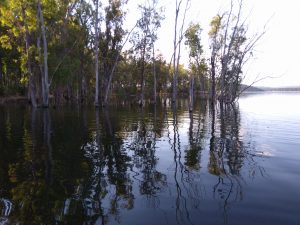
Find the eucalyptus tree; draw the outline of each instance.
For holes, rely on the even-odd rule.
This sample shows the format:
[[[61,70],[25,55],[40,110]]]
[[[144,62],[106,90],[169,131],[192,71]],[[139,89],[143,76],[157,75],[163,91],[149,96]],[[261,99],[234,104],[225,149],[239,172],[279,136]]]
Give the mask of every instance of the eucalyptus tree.
[[[203,74],[201,74],[201,68],[203,49],[201,43],[201,32],[202,30],[199,24],[192,24],[194,23],[190,24],[186,32],[185,33],[185,37],[186,39],[185,44],[189,47],[190,69],[191,69],[190,80],[189,101],[190,99],[189,107],[191,112],[193,110],[194,98],[194,84],[195,74],[199,79],[200,83],[199,81],[200,86],[205,85],[203,84],[201,85],[201,81],[200,77],[202,75],[203,77]]]
[[[214,17],[211,23],[211,30],[209,34],[211,42],[211,71],[213,78],[217,71],[220,81],[220,94],[219,98],[221,102],[230,103],[234,102],[238,98],[240,85],[244,77],[242,69],[245,64],[253,55],[253,51],[257,43],[265,33],[265,29],[261,32],[255,33],[251,36],[248,31],[248,26],[246,23],[247,20],[242,18],[242,6],[243,0],[239,0],[237,5],[234,5],[233,0],[231,2],[230,9],[221,15],[218,15]],[[215,92],[215,85],[212,85],[213,92]],[[235,9],[238,13],[234,13]]]
[[[43,67],[42,82],[41,86],[42,86],[42,102],[43,107],[48,107],[49,105],[49,86],[48,65],[48,45],[46,35],[46,31],[43,13],[41,3],[41,1],[39,0],[37,2],[37,19],[41,28],[42,37],[43,41],[43,62],[44,66]]]
[[[218,15],[214,17],[213,18],[210,23],[211,28],[209,32],[210,42],[211,55],[210,58],[210,68],[211,80],[210,97],[213,103],[216,99],[216,75],[217,71],[216,71],[219,67],[217,66],[217,62],[221,61],[219,60],[218,59],[219,55],[218,54],[221,47],[220,44],[220,36],[221,22],[222,16]]]
[[[94,25],[93,42],[94,49],[95,67],[95,79],[96,77],[95,86],[95,106],[100,106],[100,100],[103,105],[106,105],[108,100],[109,91],[111,87],[112,77],[113,75],[120,57],[121,51],[125,44],[124,37],[126,32],[123,29],[123,22],[125,17],[125,13],[123,7],[127,2],[127,0],[109,0],[105,2],[104,1],[94,0],[93,3],[93,12],[94,16],[92,24]],[[99,91],[104,90],[104,93]],[[100,77],[100,73],[103,75]]]
[[[78,46],[79,59],[80,63],[79,75],[78,84],[78,93],[80,101],[81,102],[82,102],[86,99],[87,95],[87,87],[89,67],[90,52],[91,52],[89,47],[90,41],[90,37],[89,32],[91,29],[92,25],[90,22],[92,15],[92,9],[91,5],[88,0],[82,0],[77,3],[76,8],[76,12],[75,14],[80,30],[79,38],[77,46]]]
[[[174,26],[174,30],[173,51],[173,77],[172,88],[173,86],[172,95],[172,102],[175,103],[177,98],[178,75],[179,71],[179,67],[181,52],[181,46],[182,40],[184,36],[184,28],[186,16],[187,11],[190,6],[191,0],[186,0],[185,3],[185,7],[183,12],[181,26],[179,30],[178,29],[178,22],[180,15],[181,4],[183,3],[183,0],[176,0],[175,15]]]
[[[97,108],[99,105],[99,46],[100,28],[100,23],[99,6],[100,8],[99,0],[93,0],[95,9],[94,19],[93,24],[94,22],[94,28],[95,32],[94,37],[94,51],[95,69],[95,97],[94,104]]]
[[[100,45],[101,49],[102,65],[104,75],[102,82],[102,89],[105,91],[103,95],[103,105],[107,104],[113,76],[115,72],[117,66],[120,60],[120,56],[122,52],[124,46],[128,40],[134,28],[133,27],[131,31],[127,32],[123,29],[123,23],[126,14],[123,8],[124,5],[127,4],[127,0],[119,0],[117,1],[113,0],[109,0],[108,5],[105,9],[105,31],[101,35],[101,40]]]
[[[165,18],[162,15],[162,8],[157,8],[157,0],[149,0],[143,5],[139,5],[139,9],[141,13],[141,18],[137,22],[137,31],[135,31],[133,37],[130,39],[134,46],[134,50],[137,52],[139,60],[140,76],[140,90],[139,105],[142,106],[144,105],[145,79],[145,67],[146,63],[151,57],[151,48],[152,50],[152,55],[153,69],[154,69],[155,58],[154,49],[154,44],[157,39],[157,31],[161,24],[161,20]],[[154,99],[156,99],[156,82],[153,88],[155,88],[154,95]],[[154,83],[156,79],[155,71],[153,70],[153,75],[155,76]]]
[[[50,87],[55,100],[55,104],[60,104],[61,100],[67,101],[80,100],[81,103],[88,94],[87,84],[92,82],[95,76],[93,68],[94,63],[93,58],[93,42],[94,38],[93,19],[93,13],[92,2],[88,0],[82,0],[78,1],[70,0],[64,1],[45,1],[44,7],[45,15],[44,13],[48,34],[48,54]],[[91,88],[90,92],[94,95],[94,90]]]
[[[24,82],[20,82],[21,78],[20,72],[19,58],[20,60],[20,54],[17,48],[18,46],[11,43],[17,38],[12,36],[6,26],[0,22],[0,95],[4,96],[10,94],[14,94],[17,92],[24,92]],[[1,14],[0,17],[1,19]]]
[[[164,9],[162,7],[158,7],[158,2],[157,0],[153,0],[151,1],[152,5],[152,12],[150,20],[151,22],[149,26],[149,31],[151,40],[152,52],[152,64],[153,84],[153,101],[156,105],[157,95],[157,85],[156,66],[155,47],[155,43],[157,39],[157,32],[158,30],[161,26],[161,21],[165,18],[163,13]]]
[[[33,66],[34,54],[33,56],[34,48],[33,37],[36,30],[36,23],[35,10],[36,6],[34,0],[25,1],[23,0],[7,0],[1,3],[0,11],[1,17],[0,16],[1,24],[7,29],[7,33],[1,36],[2,47],[9,48],[14,45],[17,45],[17,49],[20,55],[20,59],[18,59],[21,64],[20,68],[23,74],[23,81],[28,84],[28,95],[33,107],[37,107],[34,76],[33,70]],[[25,45],[23,45],[23,40],[25,41]],[[14,43],[10,42],[15,39]]]

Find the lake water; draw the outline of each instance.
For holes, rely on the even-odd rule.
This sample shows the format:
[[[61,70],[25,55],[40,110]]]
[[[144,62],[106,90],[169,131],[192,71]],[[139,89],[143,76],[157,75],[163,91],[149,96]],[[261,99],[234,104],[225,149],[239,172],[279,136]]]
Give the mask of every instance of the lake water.
[[[215,112],[207,101],[197,101],[194,112],[189,114],[187,100],[180,100],[176,111],[162,105],[141,109],[132,105],[112,106],[106,110],[97,111],[93,108],[62,107],[62,109],[34,110],[26,106],[0,106],[0,224],[74,224],[175,225],[219,225],[223,224],[234,225],[293,225],[300,224],[300,93],[279,94],[275,93],[244,95],[236,106],[221,110],[217,104]]]

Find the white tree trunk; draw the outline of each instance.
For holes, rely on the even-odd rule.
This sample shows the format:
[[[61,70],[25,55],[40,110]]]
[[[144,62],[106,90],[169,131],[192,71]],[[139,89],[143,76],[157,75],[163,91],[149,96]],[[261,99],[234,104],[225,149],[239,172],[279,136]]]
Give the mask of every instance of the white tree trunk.
[[[96,79],[95,88],[95,99],[94,104],[97,108],[99,105],[99,31],[99,17],[98,13],[99,7],[99,0],[97,0],[96,3],[96,10],[95,27],[95,63],[95,75]]]
[[[44,72],[42,85],[42,91],[43,103],[43,107],[48,107],[49,105],[49,87],[48,68],[48,54],[47,45],[46,32],[42,10],[40,0],[38,0],[38,8],[39,16],[41,27],[43,43],[44,59]]]
[[[153,99],[154,104],[156,104],[157,96],[157,86],[156,73],[155,58],[155,54],[154,43],[153,46],[153,50],[152,48],[153,54],[153,74],[154,88],[153,86],[154,90],[153,89],[154,93],[152,94],[154,94]]]

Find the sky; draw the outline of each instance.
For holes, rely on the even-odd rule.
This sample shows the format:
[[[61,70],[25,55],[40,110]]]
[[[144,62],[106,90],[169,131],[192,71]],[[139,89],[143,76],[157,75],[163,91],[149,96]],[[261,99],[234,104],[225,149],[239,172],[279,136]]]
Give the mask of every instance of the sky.
[[[286,86],[300,86],[300,74],[299,70],[300,60],[300,2],[296,0],[244,0],[243,7],[243,16],[247,16],[250,32],[261,32],[266,24],[267,32],[258,43],[255,49],[253,59],[245,66],[244,71],[246,77],[243,83],[250,84],[262,78],[262,80],[254,84],[257,86],[267,86],[271,87]],[[230,0],[191,0],[191,6],[187,14],[186,23],[186,27],[190,22],[195,22],[199,23],[203,29],[202,34],[202,42],[205,47],[205,53],[208,57],[209,52],[208,33],[210,20],[215,15],[224,11],[229,8]],[[165,8],[165,18],[158,33],[159,38],[156,44],[156,48],[163,54],[165,58],[169,61],[173,51],[174,22],[175,12],[175,0],[158,0],[159,4]],[[127,21],[127,25],[132,27],[139,16],[137,8],[137,3],[142,3],[146,0],[129,0]],[[188,53],[183,44],[183,51],[181,63],[188,64]],[[269,78],[263,79],[266,77],[273,77]]]

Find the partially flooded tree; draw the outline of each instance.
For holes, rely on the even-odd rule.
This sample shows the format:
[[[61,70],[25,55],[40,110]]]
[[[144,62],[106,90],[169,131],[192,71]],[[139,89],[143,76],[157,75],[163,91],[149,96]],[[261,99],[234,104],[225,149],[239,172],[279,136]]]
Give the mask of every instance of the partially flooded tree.
[[[190,5],[191,0],[186,0],[186,2],[182,20],[181,26],[179,30],[178,29],[178,22],[180,14],[181,5],[183,1],[184,0],[176,0],[175,21],[174,30],[173,51],[173,80],[172,87],[173,85],[172,98],[172,102],[175,103],[177,98],[178,75],[179,70],[179,66],[181,51],[181,43],[184,36],[184,30],[183,30],[185,22],[186,16],[187,11]]]
[[[138,52],[139,63],[140,73],[140,92],[139,105],[142,106],[144,105],[145,79],[146,61],[151,58],[151,51],[154,47],[154,44],[157,39],[157,29],[161,26],[161,21],[164,17],[161,14],[162,9],[157,7],[157,0],[152,0],[151,2],[147,2],[147,4],[143,5],[138,5],[141,12],[141,18],[138,20],[137,25],[138,30],[134,34],[131,41],[134,45],[134,49]],[[152,50],[152,56],[153,65],[155,60],[154,56],[154,52]]]
[[[100,40],[100,44],[102,63],[103,76],[101,82],[101,86],[104,91],[103,96],[103,105],[106,105],[108,100],[109,92],[111,88],[111,84],[113,75],[119,61],[120,56],[122,49],[127,41],[129,33],[127,35],[127,39],[123,40],[126,33],[123,27],[123,22],[125,17],[125,13],[123,7],[127,2],[127,0],[119,0],[117,1],[111,0],[108,1],[108,6],[106,6],[104,10],[105,12],[105,29],[101,35]]]
[[[0,34],[0,47],[6,49],[10,50],[16,47],[16,54],[18,59],[13,59],[18,62],[22,74],[20,79],[20,83],[28,84],[28,99],[31,103],[33,107],[37,107],[36,94],[36,89],[34,71],[34,46],[33,37],[36,30],[36,21],[35,14],[35,2],[31,0],[30,1],[18,0],[20,1],[13,0],[9,1],[1,1],[0,14],[0,23],[5,29],[5,34]]]
[[[94,104],[97,108],[99,105],[99,43],[100,29],[100,25],[99,6],[100,8],[99,0],[95,0],[94,3],[95,10],[94,19],[94,28],[95,32],[94,37],[94,51],[95,69],[95,77],[96,81],[95,86],[95,99]]]
[[[189,96],[189,110],[191,111],[193,110],[194,100],[194,84],[195,76],[199,77],[199,83],[201,87],[202,83],[200,77],[201,73],[202,55],[203,51],[201,43],[201,30],[202,30],[199,24],[190,24],[186,32],[185,31],[185,36],[186,40],[185,43],[189,48],[190,67]]]
[[[212,96],[213,100],[215,98],[216,82],[216,75],[219,79],[220,92],[218,97],[220,101],[226,103],[232,103],[238,98],[239,92],[239,88],[244,77],[242,68],[251,57],[256,44],[266,31],[264,30],[260,33],[256,33],[249,37],[248,26],[245,21],[247,20],[242,18],[242,6],[243,0],[238,1],[236,6],[232,0],[229,11],[227,11],[222,15],[218,15],[213,18],[211,22],[211,29],[209,33],[211,45],[211,56]],[[237,10],[237,14],[233,12]]]
[[[158,1],[156,0],[152,0],[152,9],[153,11],[151,21],[152,19],[152,23],[150,25],[150,35],[151,39],[152,55],[152,64],[153,84],[153,101],[156,105],[157,95],[157,79],[156,75],[155,54],[155,43],[157,39],[157,31],[159,27],[160,29],[161,23],[161,22],[164,18],[163,12],[163,8],[162,7],[158,8]]]
[[[43,13],[42,9],[41,2],[42,1],[38,0],[37,5],[37,15],[39,23],[40,29],[41,27],[41,32],[43,43],[43,72],[41,76],[42,78],[42,85],[41,83],[42,89],[42,106],[44,107],[48,107],[49,105],[49,87],[48,68],[48,45],[46,35],[46,30]]]
[[[216,98],[216,74],[217,68],[218,68],[216,64],[218,61],[218,55],[220,48],[220,42],[219,38],[220,38],[219,32],[220,32],[221,21],[221,17],[222,16],[218,15],[214,17],[210,23],[211,29],[209,32],[210,42],[211,53],[210,60],[210,70],[211,78],[210,97],[213,103],[214,102]]]

